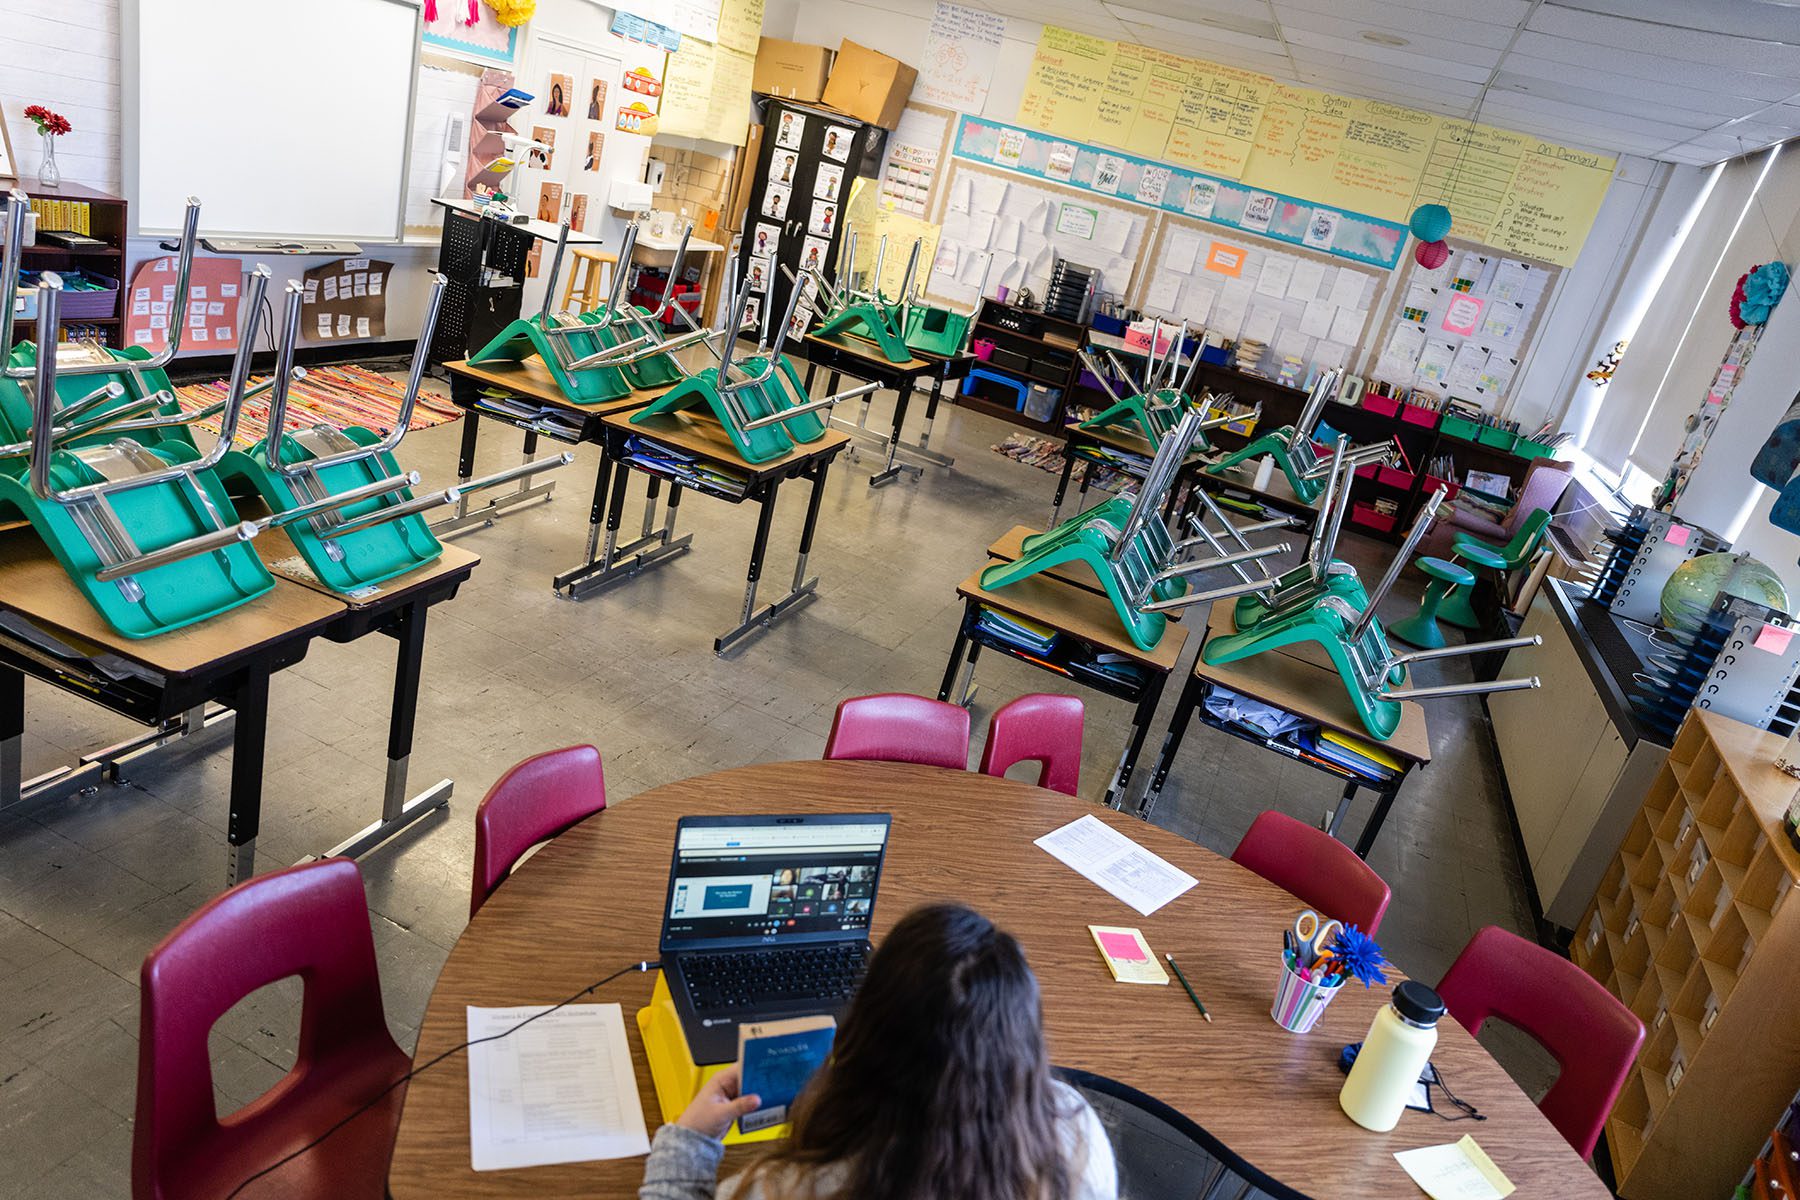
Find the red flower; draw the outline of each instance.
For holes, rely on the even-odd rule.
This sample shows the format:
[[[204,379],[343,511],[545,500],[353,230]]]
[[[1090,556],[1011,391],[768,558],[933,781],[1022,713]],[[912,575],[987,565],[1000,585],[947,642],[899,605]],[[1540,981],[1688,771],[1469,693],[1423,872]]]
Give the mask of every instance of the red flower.
[[[30,105],[24,111],[25,116],[33,122],[39,133],[51,136],[59,136],[72,132],[72,125],[66,118],[40,105]]]

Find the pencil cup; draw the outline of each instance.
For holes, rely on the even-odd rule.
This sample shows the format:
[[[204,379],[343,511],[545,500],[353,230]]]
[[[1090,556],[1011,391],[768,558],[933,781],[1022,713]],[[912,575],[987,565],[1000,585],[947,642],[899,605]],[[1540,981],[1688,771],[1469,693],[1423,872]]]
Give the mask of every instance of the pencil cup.
[[[1343,979],[1331,986],[1305,980],[1292,966],[1288,957],[1284,953],[1282,961],[1282,971],[1270,1014],[1275,1022],[1289,1032],[1301,1034],[1309,1032],[1316,1024],[1331,1001],[1343,988]]]

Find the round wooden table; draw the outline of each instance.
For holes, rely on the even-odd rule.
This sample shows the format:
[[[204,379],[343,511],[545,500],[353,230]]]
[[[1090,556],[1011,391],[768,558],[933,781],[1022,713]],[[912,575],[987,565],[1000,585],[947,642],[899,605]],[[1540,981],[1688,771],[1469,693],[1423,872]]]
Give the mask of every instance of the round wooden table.
[[[553,1003],[632,961],[655,958],[675,824],[681,815],[876,811],[892,813],[893,826],[875,914],[874,940],[919,902],[951,898],[974,906],[1020,937],[1041,982],[1052,1060],[1128,1083],[1183,1112],[1249,1163],[1295,1192],[1318,1198],[1419,1196],[1392,1154],[1473,1134],[1524,1196],[1607,1199],[1610,1193],[1485,1050],[1453,1021],[1444,1022],[1434,1059],[1460,1098],[1477,1105],[1488,1121],[1452,1123],[1410,1111],[1392,1134],[1374,1135],[1353,1124],[1337,1106],[1339,1049],[1361,1039],[1387,991],[1349,986],[1308,1036],[1287,1035],[1269,1019],[1283,931],[1302,907],[1293,897],[1212,852],[1139,820],[1031,786],[972,773],[895,764],[821,761],[750,766],[671,783],[614,806],[554,840],[501,887],[471,922],[443,968],[419,1032],[417,1062],[464,1040],[466,1007]],[[398,1200],[517,1196],[633,1197],[642,1178],[641,1158],[478,1173],[470,1168],[468,1074],[460,1055],[413,1080],[406,1099],[388,1186]],[[1188,872],[1199,884],[1149,917],[1142,917],[1032,844],[1035,838],[1090,812]],[[1181,989],[1113,983],[1086,928],[1089,923],[1139,926],[1156,953],[1173,952],[1215,1019],[1203,1022]],[[654,1131],[659,1111],[633,1014],[649,1000],[654,978],[632,973],[585,1001],[622,1003],[646,1121]],[[721,1176],[742,1168],[753,1150],[732,1149]]]

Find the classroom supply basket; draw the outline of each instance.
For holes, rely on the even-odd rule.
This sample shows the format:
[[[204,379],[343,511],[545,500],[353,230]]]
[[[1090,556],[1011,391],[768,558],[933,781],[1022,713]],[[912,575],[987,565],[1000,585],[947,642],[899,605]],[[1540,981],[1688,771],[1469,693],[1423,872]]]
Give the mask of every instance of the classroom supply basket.
[[[1281,964],[1282,971],[1271,1008],[1271,1017],[1281,1027],[1290,1033],[1303,1034],[1311,1031],[1323,1015],[1330,1002],[1342,991],[1346,977],[1340,975],[1335,986],[1304,979],[1291,964],[1289,955],[1284,953]]]

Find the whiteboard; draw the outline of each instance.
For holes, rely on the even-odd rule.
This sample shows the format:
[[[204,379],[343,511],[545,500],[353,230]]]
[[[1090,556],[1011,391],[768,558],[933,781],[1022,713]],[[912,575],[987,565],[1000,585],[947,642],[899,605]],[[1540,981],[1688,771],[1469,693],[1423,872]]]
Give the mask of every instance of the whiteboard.
[[[125,0],[121,13],[124,80],[121,135],[126,189],[137,233],[157,236],[178,230],[187,196],[201,199],[201,232],[213,236],[324,240],[398,241],[401,236],[415,84],[418,72],[421,12],[417,0],[309,0],[302,6],[269,4],[264,0]]]

